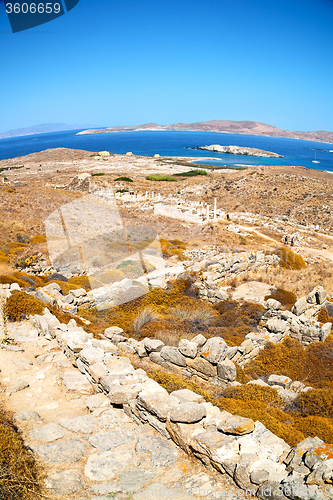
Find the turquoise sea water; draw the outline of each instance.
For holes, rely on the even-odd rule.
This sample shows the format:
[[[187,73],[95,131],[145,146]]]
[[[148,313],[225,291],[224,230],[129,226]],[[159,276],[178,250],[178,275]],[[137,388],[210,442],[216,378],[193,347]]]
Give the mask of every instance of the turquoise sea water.
[[[217,165],[237,166],[256,165],[298,165],[317,170],[323,170],[333,173],[333,154],[323,150],[333,150],[333,144],[293,139],[264,137],[248,135],[230,134],[210,132],[166,131],[154,131],[126,132],[107,134],[76,135],[77,130],[18,137],[0,140],[0,160],[21,156],[51,148],[63,147],[91,151],[107,150],[112,153],[123,154],[129,151],[137,155],[150,156],[157,154],[164,156],[176,156],[216,158],[212,161],[199,161],[203,163]],[[233,145],[257,148],[283,155],[284,159],[262,158],[226,154],[190,149],[199,146],[205,146],[210,144]],[[311,162],[316,158],[321,163],[317,164]]]

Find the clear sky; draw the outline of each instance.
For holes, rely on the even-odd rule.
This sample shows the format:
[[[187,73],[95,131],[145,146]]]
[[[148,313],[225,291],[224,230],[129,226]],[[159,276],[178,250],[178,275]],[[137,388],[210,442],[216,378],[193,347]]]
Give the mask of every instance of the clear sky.
[[[12,33],[2,0],[0,0],[0,132],[42,123],[64,122],[71,124],[91,123],[97,126],[133,125],[149,122],[164,124],[219,119],[260,121],[291,130],[333,130],[333,0],[89,0],[81,0],[73,10],[50,23],[19,33]]]

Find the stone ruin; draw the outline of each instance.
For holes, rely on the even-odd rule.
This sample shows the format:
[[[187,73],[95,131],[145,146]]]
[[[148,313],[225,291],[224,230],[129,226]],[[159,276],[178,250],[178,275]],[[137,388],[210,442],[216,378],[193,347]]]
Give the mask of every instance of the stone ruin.
[[[322,500],[332,498],[333,466],[332,454],[333,448],[317,437],[308,437],[293,448],[271,432],[260,422],[230,414],[206,402],[203,397],[187,389],[174,391],[170,395],[156,382],[148,378],[144,370],[135,370],[128,358],[123,356],[122,347],[129,342],[120,328],[112,327],[105,330],[103,340],[94,340],[92,334],[88,334],[72,320],[65,326],[46,310],[43,316],[34,315],[30,320],[41,334],[55,339],[77,370],[77,376],[84,377],[100,392],[105,393],[113,406],[123,408],[126,414],[139,424],[148,424],[155,429],[167,440],[171,440],[186,452],[208,467],[230,476],[239,487],[260,499]],[[159,354],[165,359],[174,359],[175,352],[150,339],[142,347],[151,354]],[[216,344],[213,350],[199,338],[191,341],[209,356],[225,350],[223,344]],[[191,359],[191,350],[183,350],[183,357]],[[279,384],[279,380],[274,378],[273,383]]]

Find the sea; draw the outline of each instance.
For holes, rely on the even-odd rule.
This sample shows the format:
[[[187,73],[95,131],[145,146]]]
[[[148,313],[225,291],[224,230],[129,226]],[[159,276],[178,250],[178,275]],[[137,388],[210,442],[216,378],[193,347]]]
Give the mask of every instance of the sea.
[[[249,135],[194,131],[134,131],[103,134],[75,135],[81,130],[74,130],[0,139],[0,161],[37,152],[52,148],[57,148],[61,147],[95,152],[107,150],[111,153],[120,154],[131,152],[136,155],[151,156],[158,154],[165,157],[193,157],[193,163],[196,164],[194,157],[208,158],[197,162],[201,164],[232,167],[244,167],[252,165],[290,166],[294,165],[333,173],[333,148],[333,144],[296,139],[264,137]],[[228,145],[256,148],[284,155],[284,158],[264,158],[211,152],[193,149],[200,146],[213,145],[211,144]],[[320,163],[313,163],[314,160]]]

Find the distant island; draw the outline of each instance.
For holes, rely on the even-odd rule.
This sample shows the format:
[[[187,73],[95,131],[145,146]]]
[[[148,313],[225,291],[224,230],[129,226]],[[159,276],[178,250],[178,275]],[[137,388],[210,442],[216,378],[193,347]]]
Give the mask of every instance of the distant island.
[[[232,146],[211,145],[209,146],[205,146],[193,148],[192,149],[210,151],[230,154],[251,156],[260,157],[283,158],[283,156],[276,153],[266,151],[255,148],[246,147]]]
[[[73,125],[62,123],[44,123],[46,124],[41,124],[29,127],[11,130],[4,132],[0,132],[0,139],[23,136],[39,134],[55,132],[63,131],[76,130],[86,128],[92,125]]]
[[[276,137],[282,137],[315,141],[333,143],[333,132],[325,131],[292,131],[280,129],[271,125],[259,122],[250,121],[211,120],[213,121],[190,123],[177,123],[169,125],[160,125],[156,123],[150,123],[134,126],[129,126],[111,127],[96,129],[89,129],[78,133],[77,135],[113,133],[119,132],[140,131],[205,131],[234,134],[245,134],[261,136]]]

